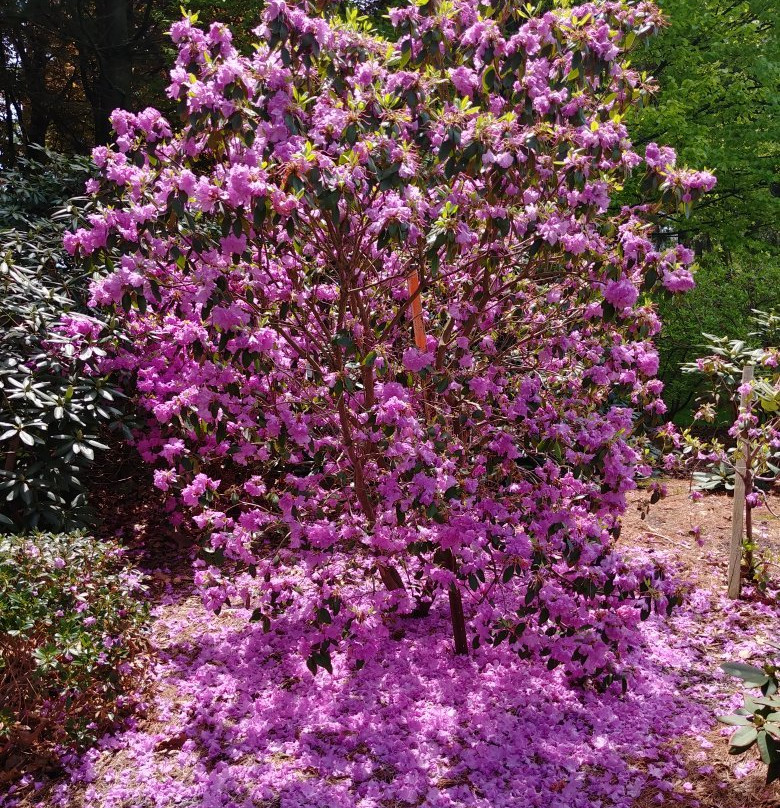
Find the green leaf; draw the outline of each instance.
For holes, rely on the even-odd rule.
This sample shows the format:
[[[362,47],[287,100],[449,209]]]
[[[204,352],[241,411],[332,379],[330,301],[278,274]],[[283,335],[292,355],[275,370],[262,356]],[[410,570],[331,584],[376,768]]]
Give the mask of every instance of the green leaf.
[[[493,65],[489,65],[484,71],[482,77],[482,87],[485,92],[492,92],[495,86],[497,78],[495,69]]]
[[[740,726],[747,726],[752,725],[747,717],[734,714],[719,716],[717,720],[722,723],[729,725]]]
[[[761,729],[757,732],[756,742],[762,761],[767,765],[771,764],[773,760],[775,751],[773,739],[769,736],[765,730]]]
[[[449,157],[453,150],[454,144],[449,139],[445,139],[440,146],[438,154],[439,160],[444,161]]]
[[[766,696],[771,696],[777,692],[778,688],[776,683],[772,677],[768,677],[768,681],[761,685],[761,689],[762,693]]]
[[[351,331],[342,330],[337,333],[334,339],[334,343],[340,347],[347,349],[352,349],[354,346],[354,338]]]
[[[732,748],[742,751],[748,748],[756,741],[758,733],[757,729],[753,726],[749,726],[738,730],[731,736],[730,743]]]
[[[761,669],[745,663],[728,662],[721,665],[722,670],[729,675],[739,678],[749,684],[756,686],[760,686],[766,683],[770,677]]]
[[[328,652],[318,652],[313,655],[316,665],[324,669],[331,674],[333,673],[331,657]]]

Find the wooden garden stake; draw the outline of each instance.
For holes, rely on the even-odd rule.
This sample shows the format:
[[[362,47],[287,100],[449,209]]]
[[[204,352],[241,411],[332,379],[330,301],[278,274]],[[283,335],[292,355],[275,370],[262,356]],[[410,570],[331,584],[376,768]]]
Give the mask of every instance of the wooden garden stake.
[[[411,304],[412,318],[415,344],[419,351],[425,352],[427,348],[426,338],[422,313],[422,305],[421,296],[418,292],[419,288],[419,277],[416,270],[412,270],[408,278],[408,286],[409,294],[412,299]]]
[[[728,572],[728,596],[733,599],[739,599],[741,591],[741,571],[745,501],[746,496],[745,479],[748,472],[747,467],[747,459],[749,448],[746,436],[740,435],[736,450],[738,457],[735,467],[735,480],[732,517],[732,531]],[[753,380],[753,365],[745,365],[742,374],[742,385]],[[740,413],[746,407],[749,394],[742,394],[740,405]]]

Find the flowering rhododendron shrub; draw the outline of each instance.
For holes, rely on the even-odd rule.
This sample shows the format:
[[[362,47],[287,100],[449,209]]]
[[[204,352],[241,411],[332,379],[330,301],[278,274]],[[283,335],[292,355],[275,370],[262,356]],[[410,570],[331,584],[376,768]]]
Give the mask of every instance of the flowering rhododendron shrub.
[[[780,328],[780,317],[777,313],[755,310],[751,322],[758,328],[749,335],[749,340],[734,340],[709,334],[702,334],[706,355],[682,366],[683,373],[697,375],[702,393],[696,400],[693,415],[694,427],[683,430],[677,441],[681,465],[693,474],[694,489],[701,491],[732,488],[739,461],[745,461],[747,467],[743,474],[746,487],[748,509],[760,503],[761,491],[753,491],[754,483],[769,486],[779,473],[780,449],[780,375],[780,349],[777,345]],[[752,378],[746,382],[742,380],[743,370],[748,364],[753,368]],[[719,422],[728,426],[728,439],[713,428]]]
[[[683,372],[698,375],[702,389],[693,414],[693,426],[678,433],[670,428],[668,438],[677,451],[676,459],[679,467],[692,474],[693,496],[698,499],[704,491],[733,490],[737,479],[741,477],[745,492],[743,558],[744,575],[766,586],[765,566],[755,557],[760,548],[753,531],[753,509],[764,504],[771,510],[766,492],[771,490],[780,472],[780,350],[777,343],[780,332],[780,317],[777,313],[755,310],[751,321],[757,327],[747,342],[703,333],[704,347],[708,354],[682,366]],[[745,367],[751,368],[749,380],[742,377]],[[728,429],[716,431],[718,423]]]
[[[636,619],[677,598],[654,566],[628,565],[611,544],[640,460],[627,441],[637,421],[663,411],[652,339],[660,324],[645,292],[659,285],[676,292],[692,287],[689,250],[655,248],[651,220],[662,205],[685,206],[715,183],[712,175],[677,167],[673,150],[649,143],[643,157],[632,149],[622,117],[652,89],[648,78],[631,69],[626,53],[662,22],[650,2],[598,2],[537,12],[501,2],[418,2],[390,11],[398,41],[381,40],[357,14],[273,1],[264,9],[254,54],[237,54],[228,30],[218,23],[203,31],[190,16],[171,28],[179,52],[168,92],[178,104],[181,121],[169,122],[154,110],[114,113],[115,145],[94,152],[115,200],[67,240],[67,247],[99,263],[106,252],[119,249],[124,257],[94,289],[94,305],[124,308],[135,346],[113,362],[136,373],[141,402],[155,421],[138,446],[157,465],[156,484],[194,512],[210,539],[212,560],[197,572],[204,596],[214,609],[235,598],[249,604],[265,627],[288,605],[308,597],[313,630],[301,646],[313,669],[330,667],[330,651],[342,641],[349,659],[360,665],[393,628],[388,613],[423,615],[440,592],[449,599],[457,651],[508,640],[522,656],[540,657],[582,679],[610,682]],[[637,208],[610,209],[610,199],[631,172],[644,172],[649,202]]]

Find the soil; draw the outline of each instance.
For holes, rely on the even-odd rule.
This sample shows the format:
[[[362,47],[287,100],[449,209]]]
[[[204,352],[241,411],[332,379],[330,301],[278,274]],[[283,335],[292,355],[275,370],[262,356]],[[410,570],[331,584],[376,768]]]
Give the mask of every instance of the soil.
[[[725,588],[732,527],[732,497],[724,493],[709,494],[696,501],[690,499],[690,483],[686,480],[669,480],[664,483],[667,495],[651,506],[647,492],[635,492],[629,496],[629,506],[623,518],[623,525],[619,544],[643,547],[672,554],[690,580],[717,592]],[[767,579],[780,580],[780,517],[774,517],[773,512],[780,515],[780,493],[768,497],[767,506],[753,510],[753,537],[759,546],[759,556],[765,568],[764,573]],[[708,558],[707,564],[701,563],[704,557]]]

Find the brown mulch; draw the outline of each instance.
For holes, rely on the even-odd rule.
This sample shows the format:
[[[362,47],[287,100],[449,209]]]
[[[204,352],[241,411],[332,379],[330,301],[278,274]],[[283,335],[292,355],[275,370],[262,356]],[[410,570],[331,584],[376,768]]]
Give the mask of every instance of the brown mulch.
[[[696,585],[725,595],[729,552],[732,529],[732,497],[724,493],[708,494],[698,501],[691,501],[689,481],[671,480],[665,482],[667,495],[650,507],[648,492],[636,492],[630,496],[628,509],[624,517],[620,543],[647,548],[651,552],[670,554],[681,567],[684,576]],[[731,730],[718,725],[705,738],[712,746],[705,751],[696,739],[684,739],[681,751],[690,774],[690,796],[683,802],[653,793],[643,794],[635,808],[675,805],[684,808],[780,808],[780,784],[765,785],[766,768],[760,761],[755,748],[743,756],[728,755],[728,736]],[[763,566],[763,572],[776,589],[780,579],[780,521],[766,507],[754,511],[754,535],[759,542],[758,558]],[[745,627],[768,634],[771,640],[777,637],[780,626],[762,625]],[[780,495],[774,493],[768,500],[769,508],[780,515]],[[714,667],[720,662],[717,648],[704,648]],[[755,768],[745,773],[751,762],[756,762]],[[735,680],[734,692],[739,692],[739,683]]]
[[[688,577],[705,587],[717,592],[725,588],[732,527],[732,497],[724,493],[708,494],[698,501],[690,500],[690,482],[683,480],[668,480],[664,485],[667,493],[660,501],[650,506],[647,492],[639,491],[629,496],[629,505],[623,520],[621,544],[634,545],[672,553]],[[768,579],[780,582],[780,518],[774,516],[771,511],[780,515],[780,493],[774,493],[768,499],[768,507],[753,510],[754,536],[760,546],[759,558]]]

